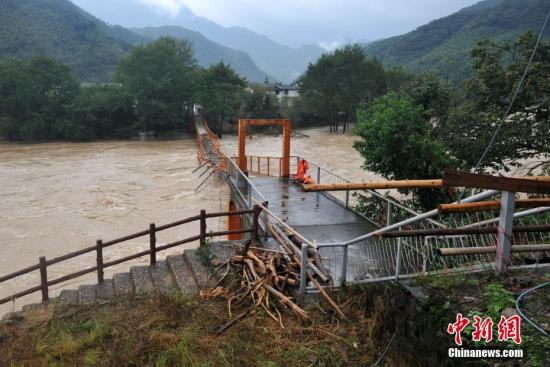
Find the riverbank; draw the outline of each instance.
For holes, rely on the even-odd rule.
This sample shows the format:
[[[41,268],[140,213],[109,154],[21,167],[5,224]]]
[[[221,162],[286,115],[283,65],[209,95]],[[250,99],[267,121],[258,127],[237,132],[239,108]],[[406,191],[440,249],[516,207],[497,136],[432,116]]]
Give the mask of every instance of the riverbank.
[[[107,240],[149,228],[149,223],[164,224],[197,214],[203,209],[209,212],[227,210],[227,187],[213,176],[198,193],[195,189],[205,176],[199,177],[202,171],[193,173],[197,165],[196,142],[193,137],[173,140],[157,139],[138,141],[110,140],[86,143],[55,142],[31,144],[0,142],[0,228],[5,244],[0,251],[0,268],[3,275],[37,263],[39,255],[51,258],[92,245],[99,239]],[[299,130],[307,136],[292,139],[292,153],[303,156],[345,177],[361,180],[368,180],[376,177],[360,168],[363,160],[353,147],[356,137],[351,134],[331,133],[328,127]],[[282,155],[282,138],[277,135],[253,135],[247,142],[247,152],[251,155]],[[0,298],[39,284],[39,276],[38,272],[1,284]],[[80,257],[49,269],[52,278],[82,269],[96,263],[92,255]],[[148,248],[148,241],[136,239],[119,248],[105,251],[105,261],[123,257]],[[195,235],[198,230],[197,226],[187,225],[176,231],[170,231],[157,240],[160,245]],[[0,314],[16,310],[25,304],[38,301],[40,295],[32,295],[8,305],[0,306]],[[223,151],[229,156],[237,153],[237,136],[227,134],[221,141]],[[106,278],[114,273],[127,271],[127,266],[145,264],[145,259],[114,267],[106,273]],[[92,276],[84,276],[65,285],[75,288],[93,280]],[[208,220],[208,230],[226,229],[225,221]],[[58,296],[59,288],[53,287],[51,296]]]
[[[4,362],[20,365],[99,366],[237,366],[363,366],[377,363],[381,366],[547,366],[550,358],[550,341],[524,322],[522,329],[523,342],[519,347],[512,342],[498,342],[495,322],[495,340],[487,344],[471,343],[471,325],[463,332],[464,348],[523,349],[523,359],[452,359],[448,357],[448,348],[455,346],[453,336],[446,333],[447,325],[453,322],[458,311],[471,318],[474,313],[486,317],[492,314],[513,313],[514,302],[519,292],[550,279],[550,273],[526,271],[503,278],[490,273],[450,275],[420,279],[408,287],[413,293],[396,284],[374,285],[340,291],[335,297],[347,316],[347,320],[339,320],[328,307],[314,301],[306,308],[313,320],[301,322],[289,313],[283,314],[284,329],[263,312],[258,312],[236,324],[219,336],[215,331],[229,319],[226,299],[222,298],[206,299],[189,296],[173,296],[158,298],[135,298],[116,303],[105,303],[95,306],[50,309],[12,317],[0,323],[0,350]],[[547,292],[539,292],[526,299],[522,304],[526,314],[547,327],[550,302]],[[233,306],[233,315],[239,312],[238,304]]]

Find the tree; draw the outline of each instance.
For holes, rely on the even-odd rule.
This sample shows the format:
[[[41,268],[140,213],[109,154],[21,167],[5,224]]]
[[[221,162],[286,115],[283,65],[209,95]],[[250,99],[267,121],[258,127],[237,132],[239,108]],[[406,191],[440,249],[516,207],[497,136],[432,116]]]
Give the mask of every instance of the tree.
[[[374,59],[367,59],[362,47],[356,44],[346,46],[331,53],[322,55],[320,59],[314,64],[310,64],[307,70],[301,79],[301,93],[303,97],[304,107],[314,112],[326,121],[337,124],[339,119],[353,120],[355,116],[355,111],[359,103],[369,101],[378,96],[383,95],[386,91],[386,84],[384,70],[380,62]]]
[[[65,125],[66,135],[70,135],[74,136],[86,133],[90,139],[97,138],[118,137],[120,138],[133,136],[137,131],[136,124],[135,103],[134,98],[122,87],[115,85],[109,86],[94,86],[82,88],[81,93],[68,107],[70,115],[70,124]]]
[[[414,100],[406,93],[399,95],[393,91],[384,96],[377,98],[369,108],[359,108],[357,114],[357,123],[356,132],[362,139],[353,145],[365,159],[364,168],[380,174],[387,179],[423,179],[441,176],[445,168],[451,166],[452,160],[446,152],[445,144],[436,138],[430,120],[426,119],[426,111],[422,106],[415,104]],[[446,198],[440,190],[414,190],[414,204],[424,209],[431,209]]]
[[[279,107],[272,96],[266,92],[264,87],[256,85],[257,86],[252,87],[252,92],[246,94],[245,101],[241,113],[244,117],[250,118],[271,119],[279,117]]]
[[[121,60],[116,71],[115,80],[123,85],[135,98],[137,102],[137,112],[139,125],[142,130],[166,131],[185,127],[185,115],[191,113],[197,68],[190,44],[186,41],[177,41],[172,38],[165,37],[145,46],[134,48],[130,55]]]
[[[208,120],[214,128],[216,135],[221,136],[223,124],[228,117],[236,117],[243,102],[246,84],[246,80],[242,78],[228,65],[221,62],[201,71],[199,78],[198,100]]]
[[[18,61],[12,60],[0,61],[0,133],[8,139],[15,140],[32,141],[59,138],[65,138],[63,132],[58,129],[59,125],[65,122],[68,117],[66,106],[79,94],[79,84],[69,68],[54,61],[43,57],[36,57],[26,61]]]
[[[463,167],[473,167],[480,158],[508,107],[530,57],[536,41],[535,34],[528,32],[519,37],[516,42],[505,42],[498,44],[485,40],[478,43],[471,53],[474,60],[474,76],[466,82],[466,93],[467,101],[461,106],[453,111],[449,117],[448,130],[447,134],[450,147]],[[550,67],[550,43],[543,41],[539,46],[530,68],[525,82],[493,146],[481,165],[481,169],[506,170],[517,161],[541,155],[548,156],[550,151],[550,103],[548,97],[550,93],[550,85],[548,78]]]

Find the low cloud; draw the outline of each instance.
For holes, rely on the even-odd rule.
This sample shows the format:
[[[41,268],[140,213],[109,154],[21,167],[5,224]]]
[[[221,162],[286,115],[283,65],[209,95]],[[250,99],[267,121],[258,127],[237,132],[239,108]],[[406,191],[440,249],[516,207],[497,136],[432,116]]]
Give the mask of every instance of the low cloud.
[[[185,3],[184,0],[138,0],[139,2],[152,8],[161,13],[165,13],[170,15],[173,17],[177,16],[181,10],[181,9],[185,7]]]

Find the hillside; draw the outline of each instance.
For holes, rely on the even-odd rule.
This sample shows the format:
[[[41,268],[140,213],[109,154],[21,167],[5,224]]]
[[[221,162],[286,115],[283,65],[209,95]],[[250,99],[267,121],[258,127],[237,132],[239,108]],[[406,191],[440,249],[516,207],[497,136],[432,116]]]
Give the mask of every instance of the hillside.
[[[1,0],[0,5],[0,57],[8,57],[25,58],[38,55],[50,57],[71,67],[83,81],[109,81],[120,58],[128,52],[131,47],[125,40],[136,44],[145,40],[120,27],[111,27],[90,15],[66,0]]]
[[[315,61],[323,54],[324,50],[318,46],[314,45],[306,45],[297,49],[284,45],[278,43],[265,36],[256,33],[241,27],[235,27],[225,28],[206,19],[198,17],[188,17],[182,25],[188,28],[199,32],[210,39],[225,46],[235,49],[243,51],[250,55],[256,64],[263,70],[284,82],[291,82],[301,75],[307,68],[308,64]]]
[[[183,6],[177,14],[169,14],[165,12],[153,11],[146,1],[126,0],[111,1],[107,0],[73,0],[80,6],[102,19],[110,23],[117,24],[130,28],[177,26],[197,32],[212,41],[229,48],[247,53],[259,68],[282,82],[290,82],[305,71],[309,63],[317,60],[324,51],[321,47],[314,45],[308,45],[298,48],[294,48],[279,43],[265,36],[242,27],[225,27],[203,17],[195,15],[188,7]]]
[[[402,66],[406,69],[417,72],[434,71],[454,82],[458,83],[471,75],[471,64],[469,51],[479,40],[489,38],[496,41],[513,40],[520,34],[527,30],[539,31],[550,8],[549,0],[485,0],[475,5],[463,9],[456,13],[429,23],[407,34],[371,43],[366,48],[368,55],[377,57],[386,66]]]
[[[163,36],[169,36],[178,39],[185,39],[191,42],[193,47],[194,52],[199,64],[204,67],[223,61],[229,64],[240,74],[245,77],[250,81],[259,82],[263,82],[266,78],[273,80],[274,78],[261,70],[253,61],[249,55],[244,52],[231,49],[223,46],[206,38],[199,33],[177,26],[165,26],[161,27],[153,27],[132,29],[133,33],[152,39],[156,39]]]

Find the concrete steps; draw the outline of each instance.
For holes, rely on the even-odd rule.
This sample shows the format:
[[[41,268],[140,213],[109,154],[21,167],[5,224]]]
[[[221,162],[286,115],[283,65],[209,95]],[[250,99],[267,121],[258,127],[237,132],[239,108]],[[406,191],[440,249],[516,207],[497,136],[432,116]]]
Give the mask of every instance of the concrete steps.
[[[50,304],[79,305],[90,305],[95,303],[146,295],[154,296],[160,293],[169,294],[175,292],[180,292],[186,294],[196,294],[203,288],[213,285],[214,279],[210,280],[211,272],[202,262],[197,248],[192,250],[185,250],[183,254],[168,256],[165,261],[159,261],[153,266],[137,266],[131,267],[129,272],[115,274],[112,279],[105,279],[101,284],[87,285],[81,285],[75,290],[62,290],[58,297],[50,299],[49,304],[32,304],[24,306],[22,311],[26,312],[43,308]],[[235,252],[234,244],[243,244],[243,241],[225,241],[210,244],[210,250],[215,259],[222,261],[228,260]],[[207,284],[209,280],[211,284]]]

